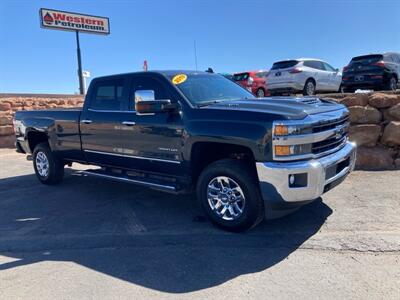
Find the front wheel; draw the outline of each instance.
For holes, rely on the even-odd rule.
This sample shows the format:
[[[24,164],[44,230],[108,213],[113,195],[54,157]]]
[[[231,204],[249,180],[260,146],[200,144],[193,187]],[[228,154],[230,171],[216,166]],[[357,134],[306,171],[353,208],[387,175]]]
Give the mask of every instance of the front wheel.
[[[257,177],[246,163],[238,160],[230,159],[225,159],[212,163],[203,170],[198,180],[197,187],[197,197],[203,210],[214,225],[226,230],[236,232],[241,232],[249,229],[255,226],[264,219],[264,205],[259,190]]]
[[[64,165],[52,152],[49,147],[46,143],[41,143],[36,146],[33,153],[33,163],[35,172],[37,177],[41,183],[49,185],[53,185],[57,184],[62,181],[64,173]]]

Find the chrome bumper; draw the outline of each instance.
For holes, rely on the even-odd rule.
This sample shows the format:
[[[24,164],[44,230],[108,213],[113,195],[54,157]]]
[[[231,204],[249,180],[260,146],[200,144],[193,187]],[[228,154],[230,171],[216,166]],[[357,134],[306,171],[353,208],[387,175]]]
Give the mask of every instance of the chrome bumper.
[[[327,156],[312,160],[295,162],[258,162],[256,165],[262,195],[265,201],[272,200],[276,201],[278,197],[286,203],[293,203],[317,199],[326,191],[340,183],[354,168],[356,157],[356,145],[348,141],[343,148],[336,152]],[[307,185],[300,187],[289,187],[289,175],[303,174],[307,174]]]

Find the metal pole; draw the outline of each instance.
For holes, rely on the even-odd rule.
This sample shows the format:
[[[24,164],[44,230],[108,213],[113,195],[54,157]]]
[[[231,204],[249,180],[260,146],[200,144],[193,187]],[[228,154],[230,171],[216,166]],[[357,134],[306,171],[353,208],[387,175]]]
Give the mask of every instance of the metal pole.
[[[84,84],[82,70],[81,55],[80,48],[79,35],[79,31],[76,31],[76,36],[77,50],[78,68],[79,86],[79,90],[81,95],[84,95],[85,91],[84,88]]]

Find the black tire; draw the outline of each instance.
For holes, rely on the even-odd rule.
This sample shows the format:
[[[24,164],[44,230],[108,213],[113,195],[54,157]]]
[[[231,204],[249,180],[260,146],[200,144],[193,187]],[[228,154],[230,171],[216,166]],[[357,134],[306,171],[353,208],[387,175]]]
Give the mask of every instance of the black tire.
[[[59,183],[62,181],[64,173],[64,166],[63,162],[56,157],[52,152],[47,144],[48,143],[41,143],[36,146],[33,153],[33,164],[36,175],[40,182],[47,185],[54,185]],[[47,164],[43,161],[47,160]]]
[[[197,198],[204,212],[213,224],[225,230],[235,232],[240,232],[245,231],[255,226],[264,219],[264,204],[259,189],[257,176],[246,163],[238,160],[230,159],[224,159],[212,163],[203,170],[198,179],[196,188]],[[208,197],[208,191],[209,185],[216,178],[221,176],[230,178],[233,183],[238,185],[243,193],[244,199],[242,209],[242,213],[236,219],[226,220],[212,209]],[[227,210],[225,215],[229,215],[229,210]]]
[[[385,90],[391,91],[395,92],[397,89],[397,80],[395,76],[391,76],[391,77],[387,83],[385,87]]]
[[[265,97],[265,92],[263,88],[259,88],[258,90],[257,88],[256,95],[258,98],[262,98]]]
[[[305,83],[303,90],[303,95],[306,96],[311,96],[316,94],[316,85],[314,80],[312,79],[307,79],[307,81]],[[311,90],[311,85],[312,87],[312,93]]]
[[[353,88],[348,88],[342,87],[342,93],[354,93],[355,89]]]

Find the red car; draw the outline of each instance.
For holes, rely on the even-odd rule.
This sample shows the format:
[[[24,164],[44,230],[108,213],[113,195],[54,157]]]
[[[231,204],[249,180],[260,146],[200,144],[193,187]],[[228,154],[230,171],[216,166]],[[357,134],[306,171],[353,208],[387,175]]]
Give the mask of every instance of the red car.
[[[269,95],[269,94],[266,83],[266,77],[267,71],[247,71],[249,72],[235,73],[233,78],[236,83],[237,83],[251,92],[258,97],[264,97]]]

